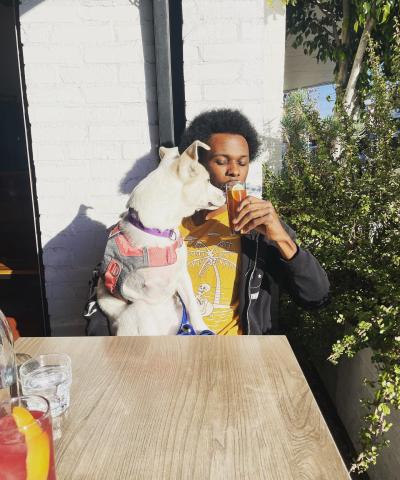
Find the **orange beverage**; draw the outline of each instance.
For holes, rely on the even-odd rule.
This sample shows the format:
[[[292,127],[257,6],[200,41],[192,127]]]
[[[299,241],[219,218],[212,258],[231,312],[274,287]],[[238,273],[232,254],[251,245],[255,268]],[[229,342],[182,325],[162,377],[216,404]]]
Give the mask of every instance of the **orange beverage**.
[[[37,396],[16,397],[8,401],[0,403],[0,479],[25,480],[29,479],[42,480],[56,480],[54,461],[54,452],[51,417],[49,403],[45,398]]]
[[[242,201],[247,197],[247,192],[245,186],[245,184],[238,181],[232,181],[225,185],[226,190],[227,206],[230,227],[232,235],[239,232],[236,232],[234,227],[233,220],[237,215],[237,209]]]

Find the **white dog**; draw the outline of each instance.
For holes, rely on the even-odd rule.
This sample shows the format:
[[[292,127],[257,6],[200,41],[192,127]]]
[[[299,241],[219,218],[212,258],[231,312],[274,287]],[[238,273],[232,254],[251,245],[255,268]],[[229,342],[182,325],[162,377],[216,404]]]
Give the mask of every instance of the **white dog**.
[[[187,269],[187,251],[178,229],[182,219],[201,209],[216,209],[225,203],[224,192],[211,185],[208,172],[198,161],[197,147],[210,148],[205,144],[197,140],[180,156],[177,148],[160,148],[161,164],[134,188],[127,205],[129,211],[124,214],[121,221],[111,230],[101,270],[102,276],[97,287],[97,297],[100,308],[110,319],[114,333],[121,336],[140,335],[175,335],[181,325],[182,307],[178,295],[186,308],[192,325],[197,332],[208,329],[202,318]]]

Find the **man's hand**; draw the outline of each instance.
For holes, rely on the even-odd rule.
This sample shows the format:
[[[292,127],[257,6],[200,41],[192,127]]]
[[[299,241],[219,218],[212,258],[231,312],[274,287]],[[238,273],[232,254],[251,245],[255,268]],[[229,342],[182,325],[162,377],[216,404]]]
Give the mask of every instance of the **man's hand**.
[[[233,221],[236,230],[242,233],[246,233],[254,229],[261,233],[269,240],[276,242],[282,256],[287,260],[291,259],[297,252],[297,246],[284,229],[277,213],[271,202],[256,198],[257,197],[248,196],[243,200],[238,208],[236,217]]]

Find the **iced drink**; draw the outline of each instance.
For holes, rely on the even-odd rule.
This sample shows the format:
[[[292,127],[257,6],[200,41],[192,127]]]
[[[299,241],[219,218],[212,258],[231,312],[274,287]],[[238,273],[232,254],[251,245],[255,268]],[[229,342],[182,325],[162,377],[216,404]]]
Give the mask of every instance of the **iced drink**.
[[[230,227],[232,235],[239,232],[236,232],[234,227],[233,220],[237,215],[237,209],[242,201],[248,196],[246,191],[245,184],[238,181],[226,183],[226,187],[227,207]]]
[[[54,461],[54,453],[51,418],[49,404],[43,397],[17,397],[10,401],[0,403],[0,479],[25,480],[30,479],[41,480],[56,480]]]

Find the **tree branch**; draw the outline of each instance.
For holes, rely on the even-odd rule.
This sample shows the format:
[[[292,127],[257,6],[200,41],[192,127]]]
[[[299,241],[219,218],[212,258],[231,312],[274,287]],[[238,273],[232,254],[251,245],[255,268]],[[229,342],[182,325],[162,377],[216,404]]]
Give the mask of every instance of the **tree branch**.
[[[347,46],[347,45],[349,41],[350,23],[350,1],[348,0],[343,0],[342,4],[343,12],[342,32],[341,33],[341,44],[345,46]]]
[[[355,96],[356,92],[355,89],[356,85],[361,69],[363,58],[367,47],[369,36],[374,26],[374,19],[368,17],[359,43],[352,67],[350,75],[345,92],[344,99],[344,105],[346,110],[349,115],[351,114],[354,107],[355,101]]]
[[[341,37],[338,41],[338,48],[341,48],[344,53],[348,46],[350,37],[350,4],[349,0],[343,0],[342,5],[343,11],[343,15]],[[337,75],[336,82],[339,86],[343,87],[348,75],[348,70],[349,66],[347,57],[338,60],[339,66]]]

